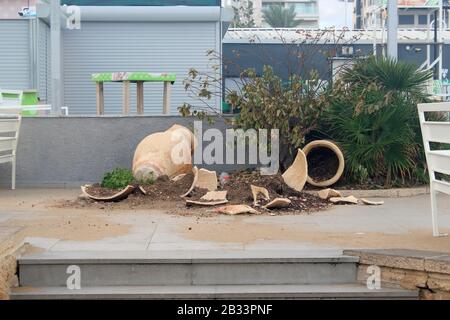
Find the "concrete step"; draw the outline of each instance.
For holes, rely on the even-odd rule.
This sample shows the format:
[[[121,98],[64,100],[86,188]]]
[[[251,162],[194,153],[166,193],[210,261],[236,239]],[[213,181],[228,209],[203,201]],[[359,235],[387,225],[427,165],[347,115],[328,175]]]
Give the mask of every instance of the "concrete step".
[[[370,290],[359,284],[330,284],[326,285],[196,285],[174,286],[122,286],[100,287],[83,287],[79,290],[72,290],[62,287],[22,287],[12,290],[11,300],[30,299],[365,299],[376,299],[403,300],[418,299],[418,292],[395,289],[383,288],[379,290]]]
[[[308,253],[291,251],[217,252],[160,252],[156,251],[136,252],[50,252],[26,256],[19,259],[19,276],[20,286],[27,287],[65,287],[68,277],[67,268],[72,265],[78,266],[81,271],[81,284],[83,288],[94,287],[115,286],[119,287],[123,286],[196,285],[274,285],[335,284],[352,283],[356,281],[356,264],[359,258],[316,252]]]

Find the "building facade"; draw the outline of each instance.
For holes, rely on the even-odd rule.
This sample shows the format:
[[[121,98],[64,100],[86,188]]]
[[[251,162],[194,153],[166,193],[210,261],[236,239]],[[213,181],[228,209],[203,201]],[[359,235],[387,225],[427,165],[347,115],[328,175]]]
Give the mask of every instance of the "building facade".
[[[299,28],[319,28],[319,11],[318,0],[252,0],[254,12],[253,13],[253,18],[257,27],[271,27],[264,21],[263,14],[263,9],[273,5],[280,5],[284,7],[294,6],[296,14],[296,19],[300,21]],[[240,3],[248,1],[249,0],[225,0],[224,4],[230,7],[232,6],[239,7]]]
[[[201,71],[209,71],[211,61],[207,54],[209,50],[221,51],[222,36],[227,26],[219,0],[193,0],[194,6],[184,6],[185,1],[151,1],[133,0],[113,1],[109,2],[120,5],[108,5],[107,1],[77,0],[62,0],[61,4],[80,5],[81,11],[81,23],[79,29],[68,29],[65,23],[61,23],[60,42],[61,72],[60,76],[62,106],[67,106],[71,115],[96,115],[96,96],[95,85],[90,78],[93,73],[127,71],[142,71],[158,73],[175,73],[178,77],[172,88],[171,101],[171,114],[178,114],[177,108],[186,102],[195,104],[184,89],[183,82],[191,67]],[[52,104],[52,69],[50,20],[43,7],[37,6],[37,16],[25,18],[20,16],[17,11],[22,9],[23,3],[16,2],[9,12],[17,12],[0,20],[0,88],[21,90],[28,89],[37,89],[41,102]],[[162,84],[148,83],[144,91],[145,111],[147,115],[162,114]],[[105,114],[121,114],[122,104],[122,90],[120,85],[112,83],[105,86]],[[135,105],[135,89],[133,85],[131,91],[131,105]],[[1,6],[12,1],[0,0]],[[215,103],[220,110],[220,96]],[[8,6],[0,7],[0,12]]]
[[[434,13],[439,7],[439,0],[398,0],[399,28],[416,28],[425,29],[431,24],[434,19]],[[387,0],[355,0],[354,17],[354,28],[368,30],[381,28],[383,24],[383,19],[385,19],[387,14],[386,10]],[[447,28],[449,19],[448,10],[444,9],[444,19]],[[445,6],[447,1],[443,1]]]

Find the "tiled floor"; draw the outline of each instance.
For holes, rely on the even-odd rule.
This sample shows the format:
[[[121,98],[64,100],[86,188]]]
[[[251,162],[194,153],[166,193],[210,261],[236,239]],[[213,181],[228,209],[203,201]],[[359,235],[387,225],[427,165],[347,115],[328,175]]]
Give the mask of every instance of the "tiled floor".
[[[383,199],[387,202],[383,206],[373,207],[360,205],[352,206],[335,206],[329,210],[308,215],[292,215],[276,216],[262,215],[228,216],[220,215],[211,217],[175,216],[162,212],[141,210],[125,212],[88,212],[84,210],[53,209],[51,217],[57,218],[69,214],[99,215],[105,221],[128,226],[127,231],[120,235],[111,236],[107,234],[96,240],[65,239],[52,236],[51,228],[58,228],[57,224],[49,226],[49,235],[35,234],[29,222],[39,224],[42,216],[49,218],[45,208],[39,205],[33,207],[30,195],[22,190],[21,205],[13,206],[10,197],[11,193],[0,191],[0,200],[9,198],[9,206],[0,208],[0,231],[20,227],[21,222],[28,224],[28,231],[24,233],[25,241],[44,250],[61,251],[100,251],[185,250],[303,250],[326,249],[338,250],[356,248],[407,248],[450,252],[450,238],[433,238],[431,234],[431,224],[429,196],[418,196],[407,198]],[[450,197],[444,196],[440,198],[440,225],[443,232],[450,232]],[[33,189],[33,197],[39,197],[39,192]],[[60,191],[62,196],[71,191]]]

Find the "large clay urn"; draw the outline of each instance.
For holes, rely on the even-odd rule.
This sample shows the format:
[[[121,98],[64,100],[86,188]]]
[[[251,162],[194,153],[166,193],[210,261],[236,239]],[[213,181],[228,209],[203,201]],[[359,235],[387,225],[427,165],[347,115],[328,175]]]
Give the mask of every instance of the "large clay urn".
[[[174,125],[166,131],[154,133],[146,137],[139,143],[135,151],[132,169],[134,177],[138,180],[145,180],[151,178],[155,179],[163,175],[166,175],[171,178],[184,173],[192,172],[192,157],[196,142],[195,137],[191,131],[185,127],[178,125]]]

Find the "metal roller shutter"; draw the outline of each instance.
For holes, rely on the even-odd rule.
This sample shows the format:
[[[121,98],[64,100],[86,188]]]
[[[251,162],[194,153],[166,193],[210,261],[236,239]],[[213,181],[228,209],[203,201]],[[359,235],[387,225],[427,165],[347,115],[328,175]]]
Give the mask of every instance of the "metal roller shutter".
[[[183,22],[177,23],[169,22],[165,23],[149,22],[83,22],[80,30],[64,30],[63,40],[64,105],[69,106],[71,114],[96,114],[96,95],[95,86],[91,79],[91,74],[99,72],[130,71],[172,72],[177,74],[177,81],[172,88],[171,101],[171,114],[177,114],[177,108],[185,102],[192,102],[187,96],[182,83],[190,68],[197,68],[204,71],[208,71],[207,66],[211,63],[206,55],[206,50],[217,49],[219,23],[213,22]],[[162,83],[145,83],[145,114],[162,114],[162,99],[163,87]],[[105,86],[105,114],[122,114],[122,84],[108,83]],[[131,100],[132,112],[135,113],[135,88],[133,84],[131,94]]]
[[[30,40],[29,25],[29,20],[0,20],[0,88],[7,89],[12,89],[16,90],[29,89],[30,85],[30,48],[29,44]]]
[[[38,48],[38,92],[41,102],[49,102],[50,91],[48,90],[48,86],[49,82],[48,77],[50,77],[49,68],[50,63],[49,61],[50,57],[50,53],[49,48],[50,47],[49,40],[49,26],[41,20],[39,20],[38,29],[38,40],[37,44]]]

